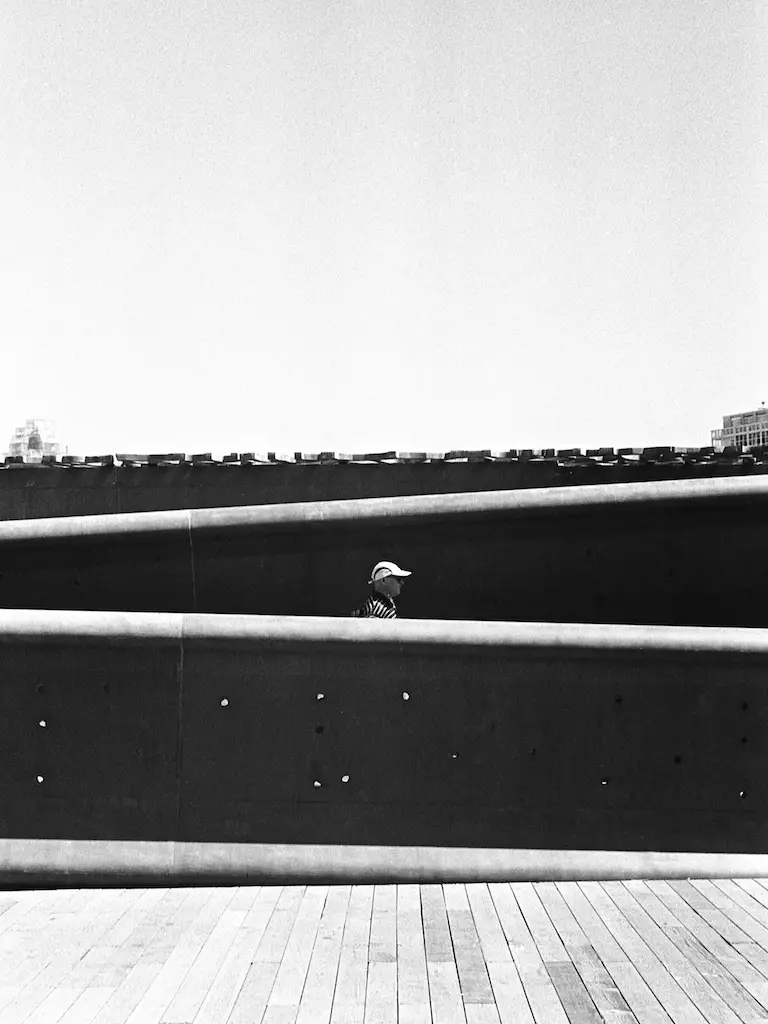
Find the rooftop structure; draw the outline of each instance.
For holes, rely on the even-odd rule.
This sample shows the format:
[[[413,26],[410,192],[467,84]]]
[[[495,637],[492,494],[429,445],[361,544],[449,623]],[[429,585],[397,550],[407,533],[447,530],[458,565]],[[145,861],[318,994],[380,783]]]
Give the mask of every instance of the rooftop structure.
[[[744,412],[724,416],[722,428],[715,429],[711,432],[712,444],[716,449],[721,450],[731,446],[749,448],[768,444],[768,409],[763,402],[760,408]]]

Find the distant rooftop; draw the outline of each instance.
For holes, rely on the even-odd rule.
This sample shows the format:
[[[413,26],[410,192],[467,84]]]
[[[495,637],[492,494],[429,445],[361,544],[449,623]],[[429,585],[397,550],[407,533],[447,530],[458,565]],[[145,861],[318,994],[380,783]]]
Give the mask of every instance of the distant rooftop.
[[[487,462],[542,462],[576,466],[630,464],[680,464],[725,463],[745,465],[768,464],[768,444],[750,447],[729,446],[719,451],[714,445],[700,448],[668,446],[633,448],[562,449],[456,450],[436,452],[415,452],[391,451],[370,453],[314,452],[247,452],[222,455],[210,453],[191,454],[179,453],[144,454],[138,453],[122,453],[98,455],[74,455],[44,454],[8,455],[0,465],[0,470],[33,466],[47,469],[165,466],[217,466],[340,465],[393,465],[435,463]]]

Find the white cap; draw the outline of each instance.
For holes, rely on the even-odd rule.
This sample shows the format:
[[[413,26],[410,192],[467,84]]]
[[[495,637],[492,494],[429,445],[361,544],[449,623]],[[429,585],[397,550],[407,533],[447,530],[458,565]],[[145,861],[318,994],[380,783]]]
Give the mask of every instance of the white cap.
[[[390,561],[380,561],[372,569],[370,578],[368,582],[371,583],[385,578],[391,575],[401,578],[407,577],[411,575],[411,571],[400,568],[397,564]]]

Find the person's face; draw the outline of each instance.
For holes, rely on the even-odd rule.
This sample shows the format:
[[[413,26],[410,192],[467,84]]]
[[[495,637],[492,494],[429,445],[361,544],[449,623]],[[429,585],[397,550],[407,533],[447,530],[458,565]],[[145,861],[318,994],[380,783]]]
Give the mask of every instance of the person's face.
[[[404,581],[404,579],[391,575],[381,581],[383,591],[391,597],[393,598],[397,598],[402,588]]]

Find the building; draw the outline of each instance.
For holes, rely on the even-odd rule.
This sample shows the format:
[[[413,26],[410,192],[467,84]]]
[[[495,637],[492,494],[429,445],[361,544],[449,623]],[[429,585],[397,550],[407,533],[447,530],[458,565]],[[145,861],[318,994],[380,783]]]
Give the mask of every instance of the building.
[[[12,457],[22,457],[26,463],[41,462],[44,456],[57,456],[61,454],[61,448],[57,440],[55,424],[51,421],[43,419],[34,418],[27,420],[25,424],[16,428],[9,445],[8,455]]]
[[[740,446],[745,448],[768,444],[768,409],[763,402],[760,408],[750,411],[724,416],[722,428],[711,431],[712,444],[715,448],[721,450],[729,446]]]

